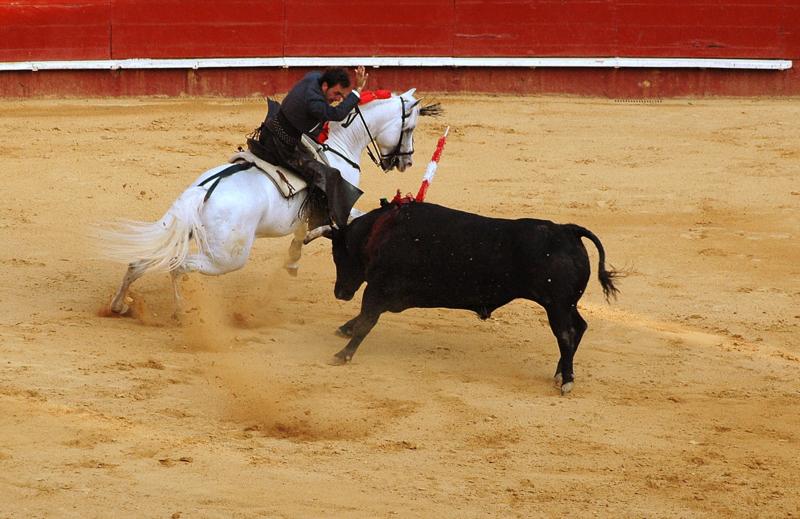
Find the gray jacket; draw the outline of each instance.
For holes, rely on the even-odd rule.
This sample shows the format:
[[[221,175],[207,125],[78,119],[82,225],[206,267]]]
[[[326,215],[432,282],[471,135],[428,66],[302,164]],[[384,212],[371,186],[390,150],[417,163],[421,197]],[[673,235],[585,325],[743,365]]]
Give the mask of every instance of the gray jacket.
[[[357,95],[351,92],[344,100],[335,107],[328,105],[319,83],[322,73],[318,71],[311,71],[293,87],[281,104],[281,113],[291,124],[297,130],[304,133],[309,132],[319,123],[330,121],[342,121],[353,108],[357,106],[359,99]]]

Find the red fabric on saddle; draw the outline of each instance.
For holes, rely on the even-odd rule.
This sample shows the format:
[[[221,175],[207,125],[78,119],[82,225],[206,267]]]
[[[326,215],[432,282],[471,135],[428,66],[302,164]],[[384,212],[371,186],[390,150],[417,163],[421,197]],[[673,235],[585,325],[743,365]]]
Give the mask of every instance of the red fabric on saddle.
[[[360,105],[366,104],[376,99],[386,99],[391,97],[391,91],[387,90],[377,90],[373,91],[364,91],[360,93]]]
[[[319,144],[321,144],[327,141],[329,132],[329,122],[325,122],[323,125],[321,130],[319,134],[317,135],[316,140]]]
[[[392,93],[388,90],[376,90],[374,91],[364,91],[360,93],[360,98],[359,105],[366,104],[377,99],[387,99],[391,97]],[[320,133],[317,135],[316,141],[321,144],[327,141],[329,130],[329,123],[325,122]]]

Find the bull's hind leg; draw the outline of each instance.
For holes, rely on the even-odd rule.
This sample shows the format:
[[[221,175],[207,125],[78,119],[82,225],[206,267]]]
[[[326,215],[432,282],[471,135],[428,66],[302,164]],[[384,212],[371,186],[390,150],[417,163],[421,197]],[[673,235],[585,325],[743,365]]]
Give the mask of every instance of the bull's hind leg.
[[[586,322],[579,313],[576,305],[572,307],[572,317],[574,325],[576,329],[575,343],[574,347],[576,353],[581,341],[584,334],[588,327]]]
[[[128,306],[125,300],[129,288],[131,284],[142,276],[147,271],[148,267],[143,261],[130,263],[122,282],[118,290],[112,300],[110,305],[110,309],[113,313],[121,315],[128,311]]]
[[[302,253],[303,241],[307,233],[307,225],[303,220],[297,227],[294,232],[294,236],[289,248],[287,261],[284,265],[284,267],[291,276],[297,276],[299,266],[299,262]]]
[[[552,332],[556,338],[560,352],[560,356],[557,366],[555,376],[556,383],[560,382],[561,394],[567,394],[572,390],[574,383],[573,358],[580,340],[586,328],[586,323],[580,316],[575,308],[571,306],[554,306],[546,309]]]
[[[571,323],[575,330],[573,357],[576,353],[584,334],[588,327],[588,325],[579,313],[576,306],[571,307]],[[557,384],[562,385],[563,383],[562,368],[562,362],[560,357],[554,377]]]

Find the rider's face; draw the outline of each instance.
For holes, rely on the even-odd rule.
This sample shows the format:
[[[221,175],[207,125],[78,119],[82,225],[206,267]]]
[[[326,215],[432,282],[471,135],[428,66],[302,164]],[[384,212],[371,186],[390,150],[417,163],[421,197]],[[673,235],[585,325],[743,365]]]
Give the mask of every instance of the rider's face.
[[[329,87],[327,83],[323,83],[321,87],[324,95],[328,104],[333,104],[333,103],[342,101],[346,95],[346,89],[339,84]]]

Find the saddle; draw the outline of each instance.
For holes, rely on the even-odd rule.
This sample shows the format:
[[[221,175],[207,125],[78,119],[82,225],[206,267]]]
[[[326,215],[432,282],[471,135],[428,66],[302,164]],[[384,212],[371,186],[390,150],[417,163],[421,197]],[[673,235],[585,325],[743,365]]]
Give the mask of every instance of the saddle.
[[[274,165],[258,157],[249,151],[241,151],[233,155],[229,160],[230,163],[251,163],[265,174],[275,185],[283,196],[288,199],[307,188],[307,183],[301,176],[292,170],[281,166]],[[304,134],[301,139],[301,143],[320,161],[329,165],[327,158],[321,151],[321,146],[314,142],[311,138]]]

